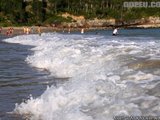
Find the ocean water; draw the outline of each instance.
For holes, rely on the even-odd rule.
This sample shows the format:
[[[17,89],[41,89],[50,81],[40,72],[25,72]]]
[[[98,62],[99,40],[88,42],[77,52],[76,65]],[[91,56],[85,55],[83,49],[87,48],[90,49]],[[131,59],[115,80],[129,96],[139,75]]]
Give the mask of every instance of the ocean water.
[[[0,102],[2,106],[0,109],[2,118],[13,119],[48,120],[113,120],[114,116],[122,116],[126,115],[139,116],[143,116],[147,115],[154,116],[160,116],[160,38],[159,29],[130,29],[126,30],[119,30],[120,36],[112,36],[112,31],[110,30],[91,31],[81,35],[79,32],[74,32],[70,34],[64,33],[43,33],[42,36],[34,35],[23,35],[5,39],[3,39],[0,48],[1,67],[0,92],[1,97]]]

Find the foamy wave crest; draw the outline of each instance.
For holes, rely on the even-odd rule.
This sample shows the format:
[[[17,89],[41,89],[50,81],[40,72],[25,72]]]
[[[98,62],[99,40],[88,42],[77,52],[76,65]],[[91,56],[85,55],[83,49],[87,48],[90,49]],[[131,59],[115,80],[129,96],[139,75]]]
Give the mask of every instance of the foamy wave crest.
[[[48,87],[46,91],[38,98],[32,98],[16,106],[14,112],[28,117],[29,119],[36,120],[40,119],[45,120],[113,120],[113,116],[120,115],[156,115],[160,114],[158,111],[160,106],[158,97],[149,95],[146,91],[154,86],[153,80],[159,79],[159,75],[152,73],[146,73],[145,71],[134,69],[135,61],[156,58],[159,50],[155,42],[145,42],[145,46],[142,42],[127,41],[115,37],[108,37],[95,35],[66,35],[54,33],[55,34],[44,34],[40,37],[37,35],[19,36],[5,40],[5,41],[35,46],[33,47],[34,54],[27,57],[26,61],[31,65],[38,68],[42,68],[48,70],[54,77],[61,78],[66,78],[70,79],[57,87],[54,86]],[[157,65],[160,62],[156,62]]]

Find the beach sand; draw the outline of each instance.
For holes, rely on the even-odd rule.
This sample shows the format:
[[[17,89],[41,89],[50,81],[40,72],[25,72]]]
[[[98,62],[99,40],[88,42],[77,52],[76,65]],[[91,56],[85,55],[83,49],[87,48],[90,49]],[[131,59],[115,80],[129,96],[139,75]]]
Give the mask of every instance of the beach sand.
[[[11,28],[13,28],[13,34],[9,35],[11,36],[20,35],[24,34],[24,30],[22,29],[25,27],[3,27],[2,30],[1,34],[2,36],[6,36],[7,30]],[[51,32],[55,30],[51,27],[41,27],[41,31],[44,32]],[[38,26],[34,26],[33,28],[34,32],[32,33],[37,34],[39,33],[37,31],[38,27]],[[30,27],[29,27],[27,28],[32,28]]]
[[[48,26],[50,27],[45,27],[41,26],[41,31],[42,33],[53,32],[67,32],[68,34],[69,28],[71,32],[73,31],[77,31],[81,32],[82,29],[84,29],[84,33],[86,31],[92,30],[96,30],[109,29],[113,29],[110,27],[96,27],[82,28],[78,27],[80,28],[66,27],[52,27]],[[14,30],[12,35],[9,36],[21,35],[25,34],[23,29],[25,29],[23,28],[28,26],[23,26],[25,27],[2,27],[2,32],[0,33],[2,36],[6,36],[6,33],[8,29],[13,28],[13,30]],[[32,34],[38,34],[38,26],[33,26],[33,30],[34,31],[30,33]],[[32,26],[29,26],[27,27],[31,29],[32,27]]]

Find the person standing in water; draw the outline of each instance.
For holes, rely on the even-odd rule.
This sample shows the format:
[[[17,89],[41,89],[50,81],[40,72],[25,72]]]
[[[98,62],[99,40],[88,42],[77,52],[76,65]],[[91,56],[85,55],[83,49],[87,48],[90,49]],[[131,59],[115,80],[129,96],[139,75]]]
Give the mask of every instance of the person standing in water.
[[[118,33],[118,29],[116,27],[113,31],[113,34],[111,35],[116,36]]]

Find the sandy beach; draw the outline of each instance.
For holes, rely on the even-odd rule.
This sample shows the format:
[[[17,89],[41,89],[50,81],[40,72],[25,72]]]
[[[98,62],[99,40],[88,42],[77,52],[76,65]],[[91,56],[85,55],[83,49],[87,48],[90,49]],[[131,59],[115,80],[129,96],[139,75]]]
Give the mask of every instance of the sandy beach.
[[[59,26],[55,27],[49,26],[41,26],[40,29],[41,27],[41,31],[42,33],[53,32],[68,32],[70,28],[71,33],[73,31],[79,31],[79,32],[83,29],[85,30],[83,31],[98,30],[113,29],[116,27],[116,26],[112,26],[102,27],[104,26],[100,27],[101,26],[97,27],[65,27]],[[2,27],[2,30],[0,34],[4,36],[7,36],[6,34],[9,29],[12,28],[13,28],[13,33],[10,35],[9,36],[20,35],[25,34],[24,31],[24,27],[28,27],[30,29],[30,33],[33,34],[38,34],[38,26],[29,26],[17,27],[11,26],[9,27]],[[160,24],[155,24],[145,23],[147,24],[131,25],[126,25],[122,26],[118,25],[120,26],[117,25],[117,27],[121,28],[122,29],[135,29],[142,28],[140,29],[156,28],[160,28]]]
[[[81,27],[82,28],[78,27],[80,28],[68,27],[41,27],[41,33],[54,32],[67,32],[68,34],[69,29],[71,33],[73,31],[77,31],[81,32],[82,29],[84,29],[84,31],[97,30],[112,29],[114,28],[110,27],[91,27],[87,28]],[[4,36],[8,36],[7,34],[6,34],[9,29],[13,28],[13,33],[9,35],[9,36],[22,35],[27,33],[24,33],[24,27],[2,27],[1,35]],[[38,34],[38,26],[29,26],[28,28],[30,29],[30,33],[28,34]]]
[[[10,26],[12,27],[2,27],[1,35],[5,35],[6,36],[7,31],[11,28],[13,28],[13,34],[12,34],[9,36],[16,35],[20,35],[25,34],[24,31],[24,27],[14,27]],[[52,27],[41,27],[41,31],[44,32],[51,32],[57,29],[53,29]],[[38,26],[34,26],[33,28],[33,32],[30,33],[36,34],[38,33],[37,29],[38,31]],[[31,29],[31,25],[30,27],[27,28]]]

